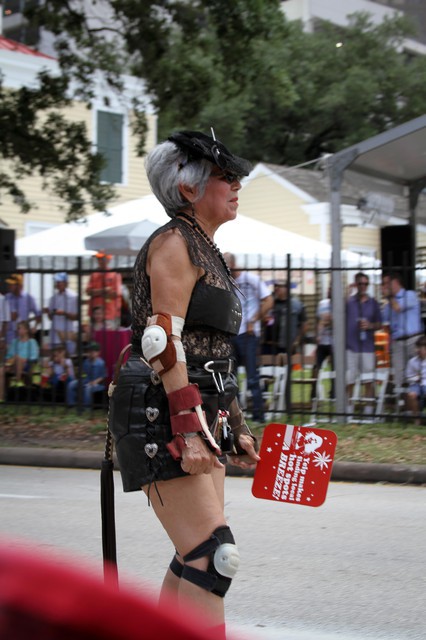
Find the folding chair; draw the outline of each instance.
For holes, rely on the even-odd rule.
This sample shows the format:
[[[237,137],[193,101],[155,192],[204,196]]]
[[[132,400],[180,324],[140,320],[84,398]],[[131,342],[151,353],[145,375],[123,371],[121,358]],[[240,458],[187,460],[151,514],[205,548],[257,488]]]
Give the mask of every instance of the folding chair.
[[[264,365],[259,368],[260,383],[265,407],[265,419],[270,420],[283,414],[285,407],[285,392],[287,377],[287,366],[269,365]]]
[[[373,374],[365,373],[360,375],[356,380],[351,401],[353,406],[360,403],[363,407],[369,404],[374,404],[374,410],[373,415],[378,416],[382,414],[389,378],[390,372],[389,368],[378,368]],[[375,390],[375,397],[373,398],[362,395],[363,387],[365,383],[373,381]],[[369,419],[367,415],[365,419]]]
[[[322,418],[319,420],[317,415],[320,410],[320,403],[328,403],[330,409],[330,403],[334,403],[335,398],[330,396],[331,389],[336,376],[335,370],[328,370],[321,367],[318,373],[315,396],[312,400],[312,413],[311,417],[312,421],[329,421],[329,418]]]
[[[287,366],[277,365],[261,365],[258,370],[260,379],[260,384],[265,407],[265,419],[269,420],[283,413],[285,408],[285,390],[287,378]],[[246,373],[244,367],[239,367],[237,372],[239,383],[239,398],[242,409],[246,411],[251,395],[249,388],[248,390]]]

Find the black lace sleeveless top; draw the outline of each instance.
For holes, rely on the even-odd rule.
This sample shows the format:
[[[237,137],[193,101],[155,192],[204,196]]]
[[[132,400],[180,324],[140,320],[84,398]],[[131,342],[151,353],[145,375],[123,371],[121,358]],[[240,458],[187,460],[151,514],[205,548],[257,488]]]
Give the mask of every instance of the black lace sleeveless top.
[[[147,318],[152,315],[150,279],[146,272],[147,255],[151,241],[160,234],[174,228],[178,229],[186,242],[191,262],[204,270],[204,274],[197,282],[192,293],[182,334],[182,342],[187,357],[220,358],[229,357],[232,353],[231,336],[238,334],[241,318],[241,305],[232,283],[218,255],[196,229],[182,219],[174,218],[154,233],[141,249],[135,262],[132,301],[132,344],[138,345],[146,326]]]

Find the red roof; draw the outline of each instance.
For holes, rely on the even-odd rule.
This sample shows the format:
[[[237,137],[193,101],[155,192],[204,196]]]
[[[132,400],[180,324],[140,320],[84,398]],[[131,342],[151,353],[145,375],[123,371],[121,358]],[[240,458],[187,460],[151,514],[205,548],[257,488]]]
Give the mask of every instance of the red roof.
[[[53,57],[42,53],[23,44],[6,38],[0,35],[0,50],[7,50],[34,56],[50,59],[54,59]]]

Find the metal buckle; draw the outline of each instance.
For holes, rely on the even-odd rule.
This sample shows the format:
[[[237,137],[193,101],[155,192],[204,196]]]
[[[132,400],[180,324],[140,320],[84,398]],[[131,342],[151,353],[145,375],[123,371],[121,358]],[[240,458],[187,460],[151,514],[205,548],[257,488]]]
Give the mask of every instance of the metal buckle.
[[[213,373],[213,369],[210,368],[213,363],[214,365],[214,361],[213,360],[206,362],[204,365],[204,369],[210,373]]]
[[[162,381],[160,375],[153,370],[150,375],[152,384],[157,385],[161,383]]]
[[[220,372],[216,372],[211,366],[215,364],[213,360],[204,364],[204,366],[205,370],[211,374],[216,387],[219,394],[224,393],[225,391],[223,383],[223,380]]]
[[[214,360],[213,360],[206,362],[204,365],[205,370],[212,374],[215,372],[214,365],[216,364]],[[227,364],[227,368],[226,373],[229,374],[232,372],[232,368],[233,362],[231,358],[229,358]],[[224,363],[222,362],[221,362],[217,364],[220,364],[222,367]]]

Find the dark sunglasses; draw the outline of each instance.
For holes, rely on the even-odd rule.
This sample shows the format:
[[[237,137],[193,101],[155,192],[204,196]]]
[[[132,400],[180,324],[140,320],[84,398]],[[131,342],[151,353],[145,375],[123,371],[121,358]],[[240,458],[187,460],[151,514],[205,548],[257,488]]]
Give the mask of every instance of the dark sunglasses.
[[[211,177],[215,177],[230,184],[241,181],[242,177],[229,172],[224,172],[222,173],[211,173],[210,175]]]
[[[360,285],[363,286],[368,286],[369,284],[369,282],[367,281],[358,281],[357,285],[360,286]]]

